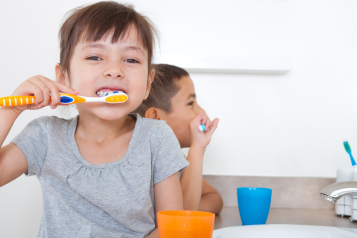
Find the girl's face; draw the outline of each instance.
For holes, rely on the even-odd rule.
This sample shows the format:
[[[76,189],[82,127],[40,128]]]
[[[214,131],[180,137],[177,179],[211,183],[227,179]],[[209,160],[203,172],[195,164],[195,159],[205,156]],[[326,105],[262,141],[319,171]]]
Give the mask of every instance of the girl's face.
[[[78,91],[80,96],[97,97],[108,92],[117,91],[124,91],[128,96],[128,100],[124,103],[115,104],[103,103],[88,103],[76,104],[80,114],[87,114],[92,115],[104,120],[116,120],[123,117],[137,108],[147,96],[154,76],[154,71],[148,73],[148,53],[137,36],[137,32],[135,28],[131,27],[123,38],[115,43],[111,43],[112,33],[98,42],[88,42],[80,41],[76,46],[70,64],[70,75],[57,73],[57,78],[60,82],[64,81],[73,88]]]

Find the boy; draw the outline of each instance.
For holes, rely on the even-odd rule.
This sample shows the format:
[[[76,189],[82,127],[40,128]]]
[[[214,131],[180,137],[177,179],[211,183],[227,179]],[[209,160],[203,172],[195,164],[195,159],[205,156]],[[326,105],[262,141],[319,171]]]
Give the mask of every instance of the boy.
[[[186,70],[175,66],[164,64],[155,65],[156,74],[148,98],[134,111],[144,117],[159,120],[165,120],[167,124],[171,127],[179,141],[181,148],[190,147],[187,159],[190,164],[181,174],[181,187],[183,195],[184,210],[197,210],[211,212],[217,214],[221,212],[223,205],[223,201],[221,195],[206,181],[202,177],[202,170],[203,158],[206,147],[209,143],[212,135],[217,127],[219,119],[216,119],[211,122],[202,108],[198,105],[193,82]],[[198,128],[200,124],[205,124],[207,128],[205,132],[200,132]]]

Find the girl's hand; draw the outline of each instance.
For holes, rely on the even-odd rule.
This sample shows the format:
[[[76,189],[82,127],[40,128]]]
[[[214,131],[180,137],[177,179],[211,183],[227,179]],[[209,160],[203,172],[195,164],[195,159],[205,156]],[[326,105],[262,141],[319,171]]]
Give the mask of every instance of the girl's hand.
[[[32,96],[34,95],[36,99],[34,104],[18,106],[11,107],[15,112],[19,114],[26,110],[35,110],[40,109],[46,106],[50,105],[53,110],[60,104],[60,92],[64,93],[73,94],[78,94],[78,92],[73,89],[66,86],[57,82],[51,80],[43,76],[38,75],[33,77],[32,77],[22,83],[14,92],[11,96]]]
[[[219,119],[217,118],[215,119],[211,122],[208,116],[204,114],[200,114],[190,122],[190,129],[191,147],[199,147],[205,149],[210,142],[212,136],[216,129],[218,125]],[[200,124],[204,124],[206,128],[205,132],[203,132],[199,131],[199,128]]]

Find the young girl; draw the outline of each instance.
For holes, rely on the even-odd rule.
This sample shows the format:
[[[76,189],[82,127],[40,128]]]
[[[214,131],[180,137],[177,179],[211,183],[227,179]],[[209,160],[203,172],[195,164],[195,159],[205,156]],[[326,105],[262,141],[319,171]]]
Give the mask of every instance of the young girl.
[[[157,237],[155,222],[155,215],[158,211],[183,209],[183,205],[178,172],[183,170],[188,164],[181,152],[179,144],[171,129],[162,121],[144,119],[137,115],[128,115],[148,97],[150,86],[155,74],[151,64],[155,34],[155,30],[149,20],[131,8],[114,2],[101,2],[82,8],[75,8],[60,28],[60,62],[56,67],[56,83],[42,76],[35,76],[25,81],[14,91],[13,95],[34,95],[36,99],[35,104],[28,106],[0,107],[0,144],[2,145],[17,117],[28,109],[39,109],[49,105],[54,109],[59,105],[59,92],[95,97],[115,91],[124,91],[130,100],[122,104],[84,103],[77,105],[79,116],[69,120],[52,117],[41,117],[31,122],[9,145],[0,147],[0,187],[24,174],[37,176],[42,187],[44,209],[38,237]]]

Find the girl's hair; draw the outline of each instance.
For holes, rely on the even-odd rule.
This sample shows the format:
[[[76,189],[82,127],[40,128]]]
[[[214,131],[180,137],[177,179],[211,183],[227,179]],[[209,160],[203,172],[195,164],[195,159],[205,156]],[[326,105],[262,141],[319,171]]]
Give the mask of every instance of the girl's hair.
[[[67,17],[61,27],[59,32],[60,50],[60,62],[61,70],[70,74],[70,62],[73,55],[74,49],[78,42],[82,40],[89,42],[93,42],[98,41],[112,33],[113,33],[111,42],[114,43],[122,39],[132,25],[136,28],[138,37],[143,46],[148,50],[148,68],[150,73],[152,66],[153,53],[156,40],[158,37],[158,31],[150,20],[146,17],[140,14],[134,10],[133,6],[120,4],[113,1],[103,1],[90,5],[76,8],[67,13]]]
[[[155,64],[153,66],[156,72],[155,77],[151,85],[150,93],[147,99],[143,101],[141,105],[133,113],[137,113],[143,117],[145,116],[145,113],[149,108],[154,107],[162,110],[167,113],[171,113],[172,109],[171,104],[171,100],[176,94],[180,89],[180,88],[177,82],[184,77],[189,76],[188,72],[185,70],[176,66],[165,64]]]

